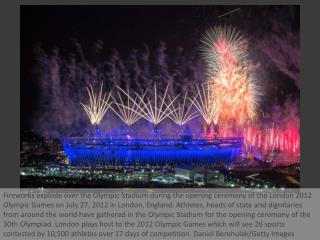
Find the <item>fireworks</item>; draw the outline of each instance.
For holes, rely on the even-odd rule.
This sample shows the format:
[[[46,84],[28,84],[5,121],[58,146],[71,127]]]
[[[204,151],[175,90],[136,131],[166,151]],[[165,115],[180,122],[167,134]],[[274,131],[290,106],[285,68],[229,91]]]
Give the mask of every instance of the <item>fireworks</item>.
[[[89,104],[87,104],[81,103],[86,113],[89,118],[92,125],[99,125],[100,122],[103,117],[110,106],[111,104],[110,98],[111,96],[111,92],[110,92],[107,97],[106,93],[103,94],[103,84],[102,82],[99,93],[95,93],[91,84],[87,87],[87,91],[90,99]]]
[[[253,68],[248,58],[246,47],[246,42],[240,33],[233,28],[227,27],[217,27],[212,29],[211,29],[204,34],[202,41],[203,45],[201,49],[205,60],[208,66],[208,75],[209,79],[208,83],[212,89],[212,97],[219,110],[219,119],[225,123],[232,122],[236,122],[236,124],[241,126],[248,120],[253,120],[256,116],[256,110],[260,93],[255,81],[252,77],[252,72]]]
[[[300,132],[298,127],[290,122],[283,124],[275,124],[275,123],[264,126],[251,125],[247,126],[243,129],[244,147],[243,152],[249,156],[258,157],[273,156],[272,160],[276,160],[277,153],[285,154],[287,157],[284,159],[289,162],[294,162],[296,158],[292,158],[292,156],[300,156]],[[220,131],[220,137],[232,137],[236,134],[231,130],[233,129],[228,129],[222,128]]]
[[[278,150],[282,152],[294,154],[300,154],[300,134],[298,129],[293,126],[288,125],[280,127],[273,124],[271,127],[263,129],[258,129],[253,127],[249,127],[244,130],[244,137],[245,143],[247,147],[254,147],[261,150],[261,151],[266,153],[271,152]]]
[[[206,31],[201,40],[202,45],[200,48],[203,57],[208,66],[208,72],[212,77],[221,70],[221,66],[230,65],[228,66],[232,67],[238,64],[238,62],[244,62],[248,57],[245,46],[246,43],[242,35],[235,28],[229,27],[222,27],[218,26],[220,27],[211,28],[207,31]]]
[[[141,118],[140,109],[143,109],[141,102],[142,101],[138,102],[138,98],[137,96],[133,97],[130,96],[130,94],[129,90],[125,91],[119,87],[118,86],[117,96],[118,94],[118,99],[117,99],[113,96],[112,95],[113,102],[116,106],[116,108],[115,108],[111,106],[111,108],[118,117],[129,127]],[[120,95],[122,91],[123,95]],[[125,97],[122,96],[124,95]]]
[[[208,84],[203,84],[201,89],[197,86],[196,85],[198,94],[193,100],[191,100],[205,121],[207,125],[208,126],[212,124],[212,123],[217,124],[220,110],[218,105],[214,103],[214,99],[212,96],[212,90]]]
[[[187,104],[186,106],[188,92],[186,90],[186,92],[183,98],[182,102],[179,102],[177,108],[174,105],[174,104],[171,105],[172,113],[167,116],[179,126],[183,126],[184,125],[189,121],[194,118],[198,116],[199,114],[196,113],[191,111],[192,106],[194,103],[194,99],[188,107]],[[171,100],[170,96],[169,99]]]
[[[136,95],[140,101],[140,102],[143,107],[140,106],[140,104],[136,104],[136,105],[140,111],[141,112],[135,111],[136,112],[140,114],[140,115],[155,126],[156,126],[160,123],[167,117],[175,111],[175,109],[171,109],[172,104],[175,102],[178,97],[178,96],[172,99],[168,97],[168,91],[168,87],[170,86],[167,86],[163,95],[163,97],[159,96],[158,96],[156,84],[154,86],[153,101],[152,101],[148,98],[144,99],[145,94],[142,96],[136,93]],[[168,103],[166,102],[168,98]]]

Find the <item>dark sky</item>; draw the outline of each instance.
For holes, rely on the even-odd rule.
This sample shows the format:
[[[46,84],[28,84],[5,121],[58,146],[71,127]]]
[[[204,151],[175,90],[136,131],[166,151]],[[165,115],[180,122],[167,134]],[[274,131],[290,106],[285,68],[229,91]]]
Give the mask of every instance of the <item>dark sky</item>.
[[[66,54],[75,50],[71,38],[75,38],[79,40],[85,52],[89,54],[94,42],[99,39],[103,40],[106,51],[115,48],[121,52],[119,53],[126,54],[131,48],[140,48],[145,42],[150,46],[154,46],[158,44],[160,40],[164,40],[170,47],[184,46],[188,48],[192,45],[192,39],[197,39],[198,29],[192,28],[193,24],[202,13],[204,7],[190,6],[188,7],[180,6],[71,6],[21,6],[21,74],[21,122],[22,128],[28,128],[29,123],[27,119],[32,119],[32,115],[37,104],[37,98],[36,87],[33,80],[31,72],[34,58],[33,51],[34,44],[39,44],[45,49],[49,51],[55,46],[59,47],[60,51]],[[218,7],[224,13],[224,7]],[[233,9],[232,5],[226,9]]]
[[[21,25],[22,47],[23,55],[32,53],[29,48],[38,41],[43,47],[48,48],[56,46],[63,50],[69,51],[72,47],[71,38],[77,38],[81,43],[85,49],[90,48],[94,40],[100,39],[104,41],[106,48],[116,48],[124,51],[134,48],[140,47],[143,43],[147,43],[151,45],[158,44],[159,40],[163,40],[174,46],[188,44],[187,40],[199,30],[190,28],[190,24],[197,19],[199,12],[202,7],[192,6],[187,7],[183,6],[80,6],[23,6],[21,10]],[[233,9],[232,5],[229,9]]]
[[[287,10],[286,7],[242,7],[237,11],[220,19],[219,16],[229,11],[239,8],[235,6],[117,6],[21,6],[21,129],[28,129],[37,101],[36,87],[31,72],[34,58],[33,53],[34,44],[39,44],[49,52],[54,46],[58,46],[62,55],[74,51],[74,46],[70,38],[77,38],[90,60],[90,51],[94,42],[99,39],[103,41],[106,54],[108,50],[115,48],[125,55],[131,48],[141,48],[144,42],[151,46],[156,46],[160,40],[164,40],[169,50],[181,46],[193,52],[198,51],[199,39],[203,31],[214,24],[233,23],[245,33],[253,32],[257,36],[270,28],[270,20],[284,18],[284,24],[288,25],[285,21],[289,21],[291,29],[299,29],[299,9],[295,8]]]

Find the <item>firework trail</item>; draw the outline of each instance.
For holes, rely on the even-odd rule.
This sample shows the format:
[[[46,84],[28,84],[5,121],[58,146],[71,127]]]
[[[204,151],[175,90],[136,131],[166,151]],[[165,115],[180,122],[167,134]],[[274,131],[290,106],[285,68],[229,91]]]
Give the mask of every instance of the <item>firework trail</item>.
[[[141,102],[142,101],[138,102],[138,97],[136,96],[134,97],[130,96],[130,94],[129,90],[125,91],[119,87],[117,87],[118,89],[117,93],[118,97],[117,99],[112,95],[113,102],[116,106],[116,108],[111,106],[111,108],[118,117],[129,127],[139,120],[141,118],[141,114],[140,109],[143,109]],[[144,98],[144,95],[141,97]],[[124,95],[125,97],[122,96]]]
[[[194,105],[197,109],[205,121],[208,127],[209,126],[213,123],[217,125],[220,110],[218,105],[214,102],[214,98],[212,96],[212,89],[209,84],[202,84],[201,90],[198,86],[196,86],[197,90],[197,94],[198,93],[194,99],[190,99],[190,100]]]
[[[220,18],[228,15],[240,10],[240,8],[236,8],[236,9],[230,11],[218,16],[218,18]]]
[[[255,81],[252,76],[253,67],[249,60],[247,52],[247,43],[241,34],[232,27],[215,27],[206,32],[201,40],[202,44],[201,50],[205,61],[208,67],[208,83],[212,89],[212,97],[220,110],[219,119],[225,123],[230,122],[234,122],[241,127],[247,120],[253,120],[256,116],[256,111],[259,99],[260,93]]]
[[[107,97],[106,93],[103,94],[103,84],[102,82],[99,93],[95,93],[91,84],[87,88],[87,90],[90,100],[88,104],[81,103],[86,113],[89,118],[92,125],[97,126],[101,123],[100,122],[108,109],[111,105],[110,96],[111,98],[111,92],[110,92]]]
[[[187,90],[183,98],[182,102],[179,102],[176,107],[173,103],[170,108],[172,110],[171,114],[168,115],[168,117],[180,127],[184,125],[191,120],[196,117],[200,115],[195,112],[191,111],[192,105],[193,105],[195,100],[191,100],[189,106],[186,105],[188,92]],[[171,96],[170,98],[169,96],[170,102],[172,102]]]

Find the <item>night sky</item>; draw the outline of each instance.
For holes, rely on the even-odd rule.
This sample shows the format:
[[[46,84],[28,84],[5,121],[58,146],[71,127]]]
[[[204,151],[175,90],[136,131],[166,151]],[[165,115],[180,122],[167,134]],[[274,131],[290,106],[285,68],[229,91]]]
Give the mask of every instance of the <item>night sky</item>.
[[[21,6],[21,130],[31,128],[34,114],[38,107],[38,88],[33,77],[34,56],[33,47],[36,43],[49,52],[55,46],[59,48],[61,55],[67,55],[75,49],[71,39],[75,38],[80,42],[89,61],[96,61],[92,52],[93,43],[97,40],[102,40],[104,44],[104,52],[107,56],[112,48],[116,48],[124,56],[133,48],[140,48],[146,42],[149,46],[157,46],[160,40],[165,40],[169,52],[179,46],[189,50],[189,54],[198,54],[199,42],[202,33],[210,26],[217,24],[233,24],[245,34],[252,45],[251,49],[257,50],[252,58],[256,63],[263,64],[265,70],[264,77],[277,82],[277,87],[266,87],[266,91],[277,95],[280,100],[292,95],[296,98],[299,96],[299,78],[300,48],[295,45],[297,40],[295,34],[299,37],[300,20],[299,7],[275,6],[271,7],[261,6],[257,7],[253,6],[244,7],[240,6],[96,6]],[[276,38],[284,30],[288,31],[288,38],[280,39],[281,47],[276,55],[271,48],[272,44],[260,45],[268,36]],[[241,9],[223,17],[218,17],[237,8]],[[290,59],[284,66],[281,59]],[[294,46],[288,47],[283,47],[291,44]]]

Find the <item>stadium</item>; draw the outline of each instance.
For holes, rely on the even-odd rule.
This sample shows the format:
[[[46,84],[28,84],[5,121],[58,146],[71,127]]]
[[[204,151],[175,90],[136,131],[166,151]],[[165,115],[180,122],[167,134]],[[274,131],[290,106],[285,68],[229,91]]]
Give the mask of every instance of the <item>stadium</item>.
[[[69,164],[72,166],[81,166],[85,167],[96,166],[143,166],[147,165],[160,166],[164,166],[169,164],[173,166],[180,165],[195,165],[199,166],[216,165],[229,165],[236,159],[240,152],[242,145],[242,138],[230,138],[202,139],[154,139],[150,140],[142,139],[127,140],[123,139],[104,139],[94,140],[86,138],[65,138],[63,141],[65,151],[70,161]]]
[[[151,99],[146,96],[147,90],[141,97],[138,93],[131,94],[118,87],[115,94],[111,92],[107,94],[103,92],[101,83],[100,91],[95,92],[91,85],[87,89],[91,102],[82,105],[91,123],[91,127],[86,137],[64,138],[62,142],[71,166],[95,167],[102,166],[143,166],[147,165],[158,166],[172,165],[170,166],[187,165],[203,166],[230,165],[239,155],[242,145],[242,138],[219,137],[217,129],[213,127],[217,111],[211,101],[211,86],[205,85],[197,86],[198,96],[188,99],[186,94],[181,98],[180,96],[172,97],[168,94],[168,87],[161,93],[155,84]],[[126,129],[120,129],[119,134],[106,135],[99,127],[100,122],[110,108],[122,121],[126,125]],[[130,126],[143,118],[153,125],[153,129],[142,137],[130,132]],[[207,121],[207,129],[201,134],[193,134],[191,130],[186,124],[200,115]],[[170,138],[167,131],[163,131],[158,125],[166,119],[171,120],[181,132]],[[205,137],[207,132],[216,134],[210,137]]]

